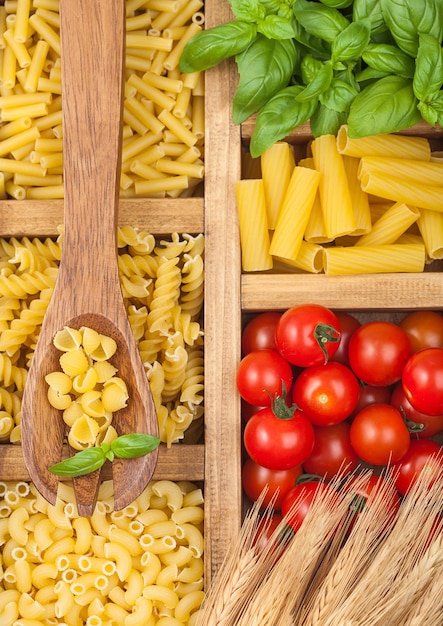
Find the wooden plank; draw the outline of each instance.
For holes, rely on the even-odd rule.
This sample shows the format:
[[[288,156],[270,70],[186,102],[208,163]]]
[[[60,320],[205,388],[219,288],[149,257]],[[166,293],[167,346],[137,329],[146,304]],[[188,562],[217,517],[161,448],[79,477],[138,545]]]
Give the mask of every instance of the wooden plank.
[[[204,212],[203,198],[168,199],[121,199],[119,210],[119,224],[137,227],[153,234],[164,234],[174,232],[193,234],[203,232],[204,224]],[[58,233],[57,227],[63,223],[63,200],[30,200],[26,201],[8,200],[1,200],[0,205],[0,232],[2,237],[20,237],[24,236],[41,237],[55,237]]]
[[[287,274],[273,274],[261,275],[243,274],[241,282],[241,306],[244,311],[261,311],[278,308],[282,310],[304,302],[315,302],[332,308],[361,310],[368,309],[422,309],[443,307],[443,274],[436,272],[425,272],[420,274],[381,274],[329,277],[324,275],[306,274],[291,275]]]
[[[163,443],[160,447],[158,461],[153,478],[155,480],[165,479],[172,480],[183,480],[200,481],[204,480],[204,445],[177,444],[168,449]],[[25,466],[20,445],[0,444],[0,472],[1,480],[29,480],[29,475]],[[103,479],[112,479],[111,465],[103,467]],[[67,447],[63,454],[67,457]]]
[[[240,129],[232,123],[231,106],[236,80],[233,62],[226,62],[205,73],[206,84],[205,93],[209,95],[206,99],[205,179],[205,417],[205,544],[206,585],[221,563],[231,543],[238,535],[241,522],[241,439],[239,398],[235,385],[235,369],[240,356],[241,317],[240,312],[240,251],[235,198],[235,181],[240,178]],[[225,22],[232,18],[227,0],[206,3],[206,27]]]

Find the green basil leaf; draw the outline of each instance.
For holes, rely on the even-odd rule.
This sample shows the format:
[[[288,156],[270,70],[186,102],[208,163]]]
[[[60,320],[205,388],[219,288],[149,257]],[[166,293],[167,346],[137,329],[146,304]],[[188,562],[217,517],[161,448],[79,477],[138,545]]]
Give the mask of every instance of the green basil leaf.
[[[296,52],[293,40],[271,40],[259,34],[253,43],[242,53],[236,57],[238,71],[240,76],[236,92],[233,99],[232,106],[234,123],[240,124],[257,111],[276,93],[282,88],[288,85],[293,74],[296,60]]]
[[[295,0],[293,7],[294,14],[299,22],[307,32],[328,42],[332,43],[338,36],[350,23],[348,19],[336,9],[312,2],[308,2],[305,0]]]
[[[266,10],[267,13],[269,14],[278,12],[280,8],[280,2],[277,0],[260,0],[261,4],[263,5]]]
[[[255,124],[254,130],[251,137],[250,150],[252,157],[258,157],[268,148],[276,142],[287,136],[299,125],[309,120],[317,105],[317,100],[300,103],[296,101],[296,96],[302,91],[303,87],[298,85],[293,85],[285,88],[280,91],[269,100],[258,113]]]
[[[297,95],[296,100],[299,102],[306,102],[315,99],[330,86],[333,75],[332,65],[328,62],[323,64],[309,84]]]
[[[356,80],[360,83],[368,81],[374,82],[374,81],[392,74],[389,72],[385,72],[368,67],[356,74]]]
[[[438,121],[438,111],[431,105],[423,101],[420,101],[417,106],[421,114],[422,118],[432,126],[434,126]]]
[[[106,459],[105,453],[101,447],[92,447],[78,452],[71,457],[49,467],[49,471],[57,475],[64,477],[74,477],[86,475],[102,467]]]
[[[384,19],[396,42],[399,48],[411,56],[416,58],[419,42],[419,33],[426,33],[432,35],[440,42],[443,38],[443,13],[441,0],[426,0],[426,2],[419,2],[416,0],[381,0],[381,6]]]
[[[116,457],[126,459],[140,457],[150,453],[158,447],[160,443],[160,439],[151,435],[143,433],[133,433],[117,437],[111,444],[111,448]]]
[[[349,61],[359,59],[369,42],[370,38],[370,21],[367,19],[362,21],[352,22],[336,37],[332,43],[332,58],[333,62],[338,61]]]
[[[301,76],[303,81],[306,85],[310,83],[318,73],[323,66],[323,62],[308,53],[303,56],[300,63],[300,68]]]
[[[348,83],[340,79],[334,78],[331,83],[330,87],[325,92],[320,95],[320,103],[329,109],[338,112],[348,112],[352,103],[358,92],[359,91]]]
[[[306,31],[298,20],[294,18],[294,37],[297,42],[307,49],[315,52],[319,59],[326,60],[330,58],[330,44],[324,40]]]
[[[342,8],[346,8],[352,5],[353,0],[320,0],[321,3],[327,6],[339,9]]]
[[[346,122],[347,116],[347,112],[340,112],[330,109],[326,106],[319,104],[317,108],[311,117],[310,121],[311,131],[314,137],[317,137],[328,134],[336,135],[340,127]]]
[[[232,11],[238,20],[249,22],[257,22],[265,17],[266,13],[266,9],[259,0],[229,0]]]
[[[420,120],[420,114],[417,108],[418,102],[413,92],[412,81],[398,76],[387,76],[364,88],[355,98],[350,108],[347,124],[349,136],[355,138],[399,131],[411,127]]]
[[[265,17],[266,18],[258,23],[257,30],[269,39],[294,39],[294,28],[290,21],[281,16],[272,14]]]
[[[359,21],[369,19],[371,24],[371,31],[373,35],[378,33],[385,32],[387,29],[383,16],[381,5],[381,0],[354,0],[353,7],[353,21]]]
[[[198,71],[202,71],[215,66],[222,61],[238,54],[247,48],[256,37],[256,25],[242,21],[235,21],[219,25],[197,33],[185,46],[180,58],[179,65],[181,71],[185,73]]]
[[[443,84],[443,50],[441,44],[431,35],[423,34],[419,36],[419,46],[415,66],[415,73],[413,79],[413,86],[415,95],[419,100],[426,101],[435,93],[439,91]]]
[[[415,69],[414,59],[405,53],[396,46],[388,44],[382,44],[370,43],[362,54],[362,58],[367,65],[373,69],[386,74],[395,74],[407,78],[413,78]]]

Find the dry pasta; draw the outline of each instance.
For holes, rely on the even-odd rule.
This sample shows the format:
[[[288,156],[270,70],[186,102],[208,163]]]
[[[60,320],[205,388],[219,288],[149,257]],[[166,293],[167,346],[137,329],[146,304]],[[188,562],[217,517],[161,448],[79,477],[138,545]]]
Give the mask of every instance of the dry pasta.
[[[202,310],[204,277],[204,235],[172,234],[170,238],[157,241],[149,233],[128,227],[118,229],[119,270],[129,320],[137,341],[147,377],[150,383],[158,415],[161,440],[169,446],[184,437],[187,429],[193,424],[193,437],[201,433],[204,402]],[[0,441],[20,442],[21,397],[39,331],[56,279],[63,241],[62,232],[56,240],[0,238],[0,384]],[[105,345],[97,344],[95,332],[87,332],[82,339],[77,330],[65,330],[61,342],[72,350],[64,355],[61,360],[69,374],[58,372],[50,389],[51,400],[61,411],[69,429],[76,423],[74,434],[78,431],[90,444],[95,436],[100,442],[111,424],[111,410],[115,395],[121,398],[117,371],[106,359],[110,354]],[[82,341],[86,343],[87,351],[94,355],[93,364],[83,350]],[[73,395],[83,394],[83,401]]]
[[[204,15],[199,11],[204,3],[200,0],[185,0],[138,2],[126,0],[126,24],[125,93],[123,111],[124,135],[121,182],[121,197],[154,197],[192,195],[204,176],[204,164],[201,158],[192,162],[181,159],[179,154],[164,154],[160,146],[171,139],[185,150],[190,146],[198,146],[200,156],[204,142],[204,84],[200,73],[182,75],[178,68],[178,60],[187,41],[204,27]],[[7,19],[3,6],[0,24],[1,59],[0,68],[0,172],[11,172],[29,176],[36,175],[39,179],[25,178],[21,184],[12,179],[5,182],[3,195],[18,199],[38,199],[63,198],[62,150],[46,152],[37,144],[44,131],[48,140],[61,140],[61,72],[59,2],[20,0],[8,5]],[[150,145],[157,147],[157,154],[148,164],[138,152]],[[56,174],[62,179],[54,183],[52,177]],[[1,137],[5,128],[9,136]]]
[[[34,485],[15,481],[0,484],[0,510],[4,505],[6,493],[13,493],[17,500],[17,508],[3,518],[4,527],[0,525],[0,542],[2,553],[2,567],[0,571],[0,624],[84,624],[88,626],[103,626],[107,623],[120,623],[125,626],[150,624],[175,623],[184,626],[192,623],[193,616],[204,601],[203,532],[204,507],[201,491],[193,482],[151,481],[140,496],[121,513],[129,524],[123,530],[114,521],[115,512],[105,504],[112,496],[112,481],[103,482],[92,518],[79,517],[75,509],[72,485],[62,483],[55,508],[60,511],[73,506],[71,529],[66,531],[41,508],[42,502]],[[106,494],[107,500],[99,499]]]

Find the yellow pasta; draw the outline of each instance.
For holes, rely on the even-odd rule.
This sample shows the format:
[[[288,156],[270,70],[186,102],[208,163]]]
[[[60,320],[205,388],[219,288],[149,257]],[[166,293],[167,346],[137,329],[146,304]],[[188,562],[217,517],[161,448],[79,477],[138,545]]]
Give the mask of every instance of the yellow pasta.
[[[404,136],[396,134],[384,134],[355,139],[349,137],[346,124],[339,129],[337,136],[337,147],[340,154],[344,154],[355,157],[372,156],[403,158],[430,161],[430,145],[428,140],[423,137]]]
[[[373,224],[371,231],[361,237],[355,242],[355,246],[369,246],[384,244],[392,244],[419,218],[420,212],[416,207],[410,206],[403,203],[396,203],[391,207]]]
[[[425,245],[427,254],[430,259],[439,259],[443,258],[443,213],[426,209],[421,209],[417,222],[417,224]]]
[[[313,169],[296,166],[293,170],[289,184],[286,191],[272,238],[270,246],[270,254],[283,258],[295,260],[299,252],[311,210],[315,200],[321,177],[319,172]]]
[[[355,229],[352,234],[355,236],[366,235],[371,229],[371,216],[370,212],[368,194],[362,190],[358,176],[359,167],[361,161],[354,157],[343,155],[343,161],[354,213],[355,221]]]
[[[360,159],[359,174],[360,177],[366,173],[373,171],[389,172],[393,177],[405,179],[413,181],[419,181],[424,185],[433,185],[442,186],[443,182],[443,163],[414,160],[404,158],[376,157],[365,156]]]
[[[270,245],[264,188],[262,179],[247,179],[236,182],[236,197],[239,220],[242,262],[243,271],[260,271],[272,268],[272,257],[269,250]]]
[[[325,248],[325,274],[331,276],[337,275],[375,273],[408,272],[423,272],[425,264],[425,246],[420,244],[395,244],[390,244],[374,246],[365,246],[337,247]]]
[[[294,156],[291,146],[286,142],[276,142],[261,155],[261,171],[264,187],[268,224],[268,228],[272,230],[275,229],[280,211],[286,191],[288,187],[295,164]]]

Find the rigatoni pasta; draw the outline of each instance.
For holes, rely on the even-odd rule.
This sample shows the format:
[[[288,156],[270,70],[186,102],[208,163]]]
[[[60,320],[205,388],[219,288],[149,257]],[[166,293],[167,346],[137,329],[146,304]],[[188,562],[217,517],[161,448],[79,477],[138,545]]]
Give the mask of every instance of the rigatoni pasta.
[[[236,195],[239,218],[239,222],[242,257],[242,267],[244,271],[255,271],[272,269],[272,258],[270,252],[270,245],[264,188],[262,179],[239,180],[236,185]]]

